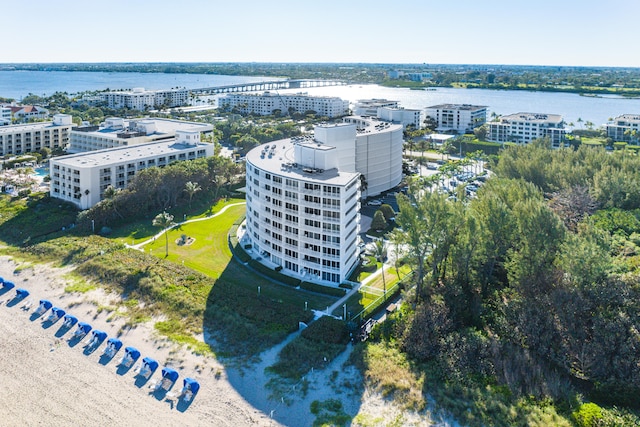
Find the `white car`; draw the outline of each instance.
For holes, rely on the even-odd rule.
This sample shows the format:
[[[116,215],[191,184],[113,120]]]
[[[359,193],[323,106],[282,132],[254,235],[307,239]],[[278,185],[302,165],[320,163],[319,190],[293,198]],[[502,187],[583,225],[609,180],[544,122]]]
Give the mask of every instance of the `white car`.
[[[382,201],[375,199],[376,200],[372,200],[367,203],[370,206],[380,206],[382,205]]]

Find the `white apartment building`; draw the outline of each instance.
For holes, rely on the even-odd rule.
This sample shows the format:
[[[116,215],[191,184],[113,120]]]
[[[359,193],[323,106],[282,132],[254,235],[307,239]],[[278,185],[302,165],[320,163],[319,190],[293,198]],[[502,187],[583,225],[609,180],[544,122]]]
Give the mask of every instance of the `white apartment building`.
[[[0,126],[4,126],[12,123],[11,117],[12,119],[11,111],[10,107],[0,106]]]
[[[640,114],[624,114],[614,118],[611,122],[606,124],[607,137],[611,138],[615,141],[620,141],[629,142],[634,139],[637,140],[640,138]],[[635,130],[635,135],[631,133]]]
[[[246,231],[241,242],[251,245],[254,258],[271,267],[280,267],[282,273],[303,280],[335,287],[345,280],[358,263],[359,254],[356,242],[360,224],[359,203],[359,173],[341,171],[339,167],[339,150],[335,147],[319,143],[311,139],[300,137],[262,145],[250,151],[246,156],[247,196]]]
[[[407,126],[412,125],[416,129],[420,129],[422,122],[422,111],[417,109],[410,109],[386,107],[379,107],[377,113],[377,117],[382,120],[402,125],[405,130]]]
[[[130,91],[113,91],[101,93],[98,96],[101,102],[106,103],[109,108],[127,108],[137,110],[142,110],[149,109],[161,106],[172,107],[183,106],[188,104],[189,96],[189,91],[185,89],[155,90],[146,90],[143,88],[135,88]]]
[[[67,147],[70,137],[71,130],[74,125],[70,115],[62,114],[55,114],[52,122],[43,122],[28,124],[21,124],[4,126],[0,127],[0,156],[9,155],[17,155],[37,151],[43,148],[54,149],[63,149]]]
[[[560,148],[564,146],[565,135],[564,122],[561,115],[553,114],[527,113],[517,113],[500,117],[499,121],[487,123],[488,127],[487,138],[488,141],[504,143],[505,142],[514,142],[522,144],[526,144],[536,139],[548,137],[553,148]]]
[[[177,131],[187,131],[196,130],[203,133],[211,132],[213,128],[212,124],[165,119],[151,118],[128,120],[122,118],[112,117],[107,119],[98,126],[90,126],[76,127],[71,131],[68,152],[74,153],[120,147],[175,139]]]
[[[49,113],[48,109],[40,106],[28,105],[17,105],[15,102],[11,104],[5,104],[4,107],[10,109],[11,117],[13,119],[17,122],[23,123],[27,123],[31,120],[43,120],[49,118]]]
[[[377,195],[398,185],[402,179],[402,169],[403,129],[401,125],[394,124],[367,117],[349,116],[343,119],[344,125],[331,125],[319,126],[315,128],[316,139],[327,144],[348,147],[342,154],[340,160],[341,168],[347,171],[352,171],[361,173],[365,177],[366,187],[361,190],[364,198]],[[322,135],[321,130],[335,126],[343,126],[349,124],[355,125],[355,151],[351,147],[352,136],[346,137],[344,142],[340,142],[330,134]]]
[[[380,108],[388,108],[395,109],[399,108],[399,102],[394,100],[380,99],[373,98],[375,99],[365,99],[359,100],[355,103],[354,107],[353,114],[359,116],[372,116],[376,117]]]
[[[290,111],[301,113],[308,111],[315,111],[317,115],[332,118],[344,116],[349,114],[349,102],[336,97],[320,96],[319,97],[311,96],[305,93],[291,94],[280,94],[267,91],[261,94],[257,94],[239,93],[229,94],[219,99],[219,106],[225,108],[235,109],[242,114],[247,114],[251,113],[261,115],[270,115],[277,111],[284,115],[289,114]]]
[[[486,106],[478,106],[466,104],[443,104],[427,107],[425,114],[436,122],[437,126],[435,130],[439,132],[455,132],[458,134],[463,134],[471,132],[476,128],[486,123]]]
[[[196,130],[178,130],[174,139],[170,141],[148,143],[75,154],[52,158],[50,162],[50,196],[71,202],[81,209],[87,209],[93,206],[103,199],[105,189],[110,186],[121,189],[126,187],[136,174],[143,169],[155,166],[162,167],[177,161],[193,160],[197,158],[214,156],[214,144],[200,143],[200,132]]]

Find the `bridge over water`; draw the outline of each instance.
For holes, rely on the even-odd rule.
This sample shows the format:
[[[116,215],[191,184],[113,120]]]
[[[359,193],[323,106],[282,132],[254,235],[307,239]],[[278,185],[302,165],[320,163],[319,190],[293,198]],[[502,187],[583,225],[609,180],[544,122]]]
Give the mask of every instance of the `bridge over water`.
[[[239,92],[262,91],[284,89],[290,89],[316,87],[329,86],[335,86],[346,85],[346,82],[335,80],[309,79],[293,79],[291,80],[266,81],[214,87],[190,89],[190,92],[194,94],[211,95],[226,93]]]

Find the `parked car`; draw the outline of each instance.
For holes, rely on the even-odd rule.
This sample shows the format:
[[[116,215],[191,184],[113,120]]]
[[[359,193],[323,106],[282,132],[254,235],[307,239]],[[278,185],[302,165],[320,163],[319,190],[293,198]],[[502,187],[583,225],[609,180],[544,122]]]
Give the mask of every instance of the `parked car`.
[[[383,201],[375,199],[370,201],[367,204],[370,206],[381,206]]]

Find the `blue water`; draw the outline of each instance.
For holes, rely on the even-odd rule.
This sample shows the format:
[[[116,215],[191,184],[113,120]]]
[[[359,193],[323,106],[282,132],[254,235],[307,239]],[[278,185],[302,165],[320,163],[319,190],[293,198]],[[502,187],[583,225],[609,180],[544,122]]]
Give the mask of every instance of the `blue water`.
[[[34,169],[35,173],[35,175],[39,177],[43,177],[49,175],[49,168],[41,167]]]
[[[9,98],[19,100],[30,94],[41,96],[49,96],[56,92],[66,92],[70,94],[86,91],[112,89],[110,90],[129,89],[140,87],[151,90],[169,89],[179,87],[188,89],[246,83],[250,82],[280,80],[272,77],[259,77],[193,74],[137,73],[113,72],[76,72],[54,71],[0,71],[0,97]]]
[[[591,121],[597,127],[606,123],[610,118],[627,113],[640,114],[640,99],[632,99],[613,96],[600,97],[586,97],[570,93],[536,92],[497,90],[440,88],[426,91],[383,87],[376,85],[352,85],[303,89],[311,95],[337,96],[355,103],[358,99],[383,98],[400,101],[401,107],[423,109],[429,106],[444,103],[463,103],[487,106],[489,119],[492,112],[501,115],[523,112],[561,114],[566,123],[574,122],[576,128],[585,127],[584,122]],[[267,77],[259,77],[189,74],[102,72],[23,71],[0,71],[0,97],[19,99],[31,93],[38,95],[50,95],[57,91],[72,93],[91,90],[144,88],[153,90],[180,87],[192,88],[227,85],[276,79]],[[281,90],[280,93],[299,92],[298,90]]]

